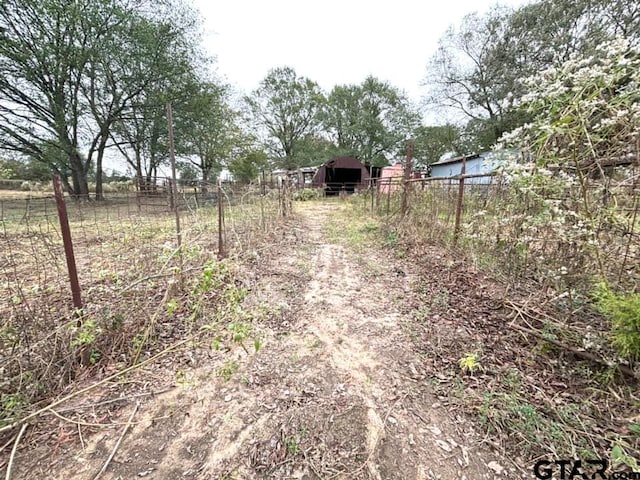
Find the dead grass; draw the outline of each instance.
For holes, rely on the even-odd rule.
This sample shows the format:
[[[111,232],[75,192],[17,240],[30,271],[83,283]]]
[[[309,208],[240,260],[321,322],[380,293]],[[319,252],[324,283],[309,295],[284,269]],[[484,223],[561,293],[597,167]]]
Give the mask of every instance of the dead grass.
[[[640,458],[640,391],[636,382],[612,368],[580,358],[543,339],[555,340],[578,350],[590,351],[613,365],[620,361],[608,341],[609,323],[591,309],[584,297],[558,296],[548,284],[536,282],[535,268],[515,271],[529,260],[515,248],[510,254],[521,259],[498,255],[510,246],[494,240],[508,234],[509,226],[492,229],[486,226],[500,221],[499,207],[506,199],[477,191],[466,198],[466,210],[458,248],[452,248],[455,197],[445,188],[412,191],[410,215],[402,220],[396,209],[400,196],[391,196],[389,216],[383,201],[372,218],[369,205],[353,198],[328,227],[330,235],[341,236],[348,242],[364,247],[379,259],[389,256],[408,259],[405,269],[417,277],[410,300],[398,307],[413,316],[414,321],[406,326],[417,355],[431,373],[431,383],[450,407],[476,419],[483,425],[489,441],[509,451],[521,466],[538,457],[551,454],[555,458],[608,458],[619,468],[636,468],[633,458]],[[473,212],[484,210],[477,222],[486,222],[481,234],[495,237],[474,237]],[[514,324],[542,333],[542,339],[509,328]],[[474,358],[474,369],[468,367],[470,358]],[[526,312],[520,316],[515,308]],[[557,246],[549,243],[545,248]]]
[[[242,297],[232,261],[217,261],[217,207],[184,204],[181,212],[182,250],[176,249],[175,216],[160,201],[141,206],[134,198],[132,203],[119,199],[98,203],[69,203],[69,217],[84,307],[80,316],[72,307],[65,260],[55,208],[52,203],[41,203],[37,211],[27,206],[26,200],[13,201],[13,213],[5,207],[0,238],[0,299],[0,361],[2,376],[0,387],[0,426],[13,422],[31,410],[33,404],[43,402],[82,379],[86,381],[96,375],[117,371],[161,350],[173,342],[201,332],[200,340],[206,343],[215,338],[224,343],[233,335],[226,330],[229,322],[247,322],[236,308]],[[227,206],[225,224],[226,247],[234,256],[263,243],[277,225],[277,200],[272,195],[262,198],[250,191]],[[235,314],[225,316],[227,309]]]

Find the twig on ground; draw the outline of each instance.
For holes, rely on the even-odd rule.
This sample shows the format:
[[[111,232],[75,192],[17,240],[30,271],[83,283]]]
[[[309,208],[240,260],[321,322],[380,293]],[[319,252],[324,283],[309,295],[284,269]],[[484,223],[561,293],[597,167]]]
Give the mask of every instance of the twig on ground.
[[[80,420],[75,420],[64,416],[55,411],[56,410],[51,409],[50,412],[56,417],[64,421],[78,426],[79,427],[81,426],[98,428],[115,427],[113,426],[125,425],[122,423],[109,423],[105,424],[85,422]]]
[[[68,412],[73,412],[79,410],[99,407],[110,404],[120,402],[125,402],[134,399],[146,396],[150,396],[159,395],[167,392],[173,389],[175,387],[173,386],[162,389],[154,391],[138,393],[127,396],[114,398],[95,403],[75,406],[57,410],[57,414],[62,414]],[[43,415],[52,414],[52,412],[44,412]]]
[[[86,448],[82,434],[81,428],[81,424],[77,424],[79,439],[81,443],[82,449],[85,450]]]
[[[8,440],[5,444],[0,447],[0,452],[4,451],[5,447],[6,448],[14,442],[16,438],[16,436],[14,436]]]
[[[0,433],[6,431],[10,430],[60,405],[69,400],[94,389],[95,388],[119,377],[126,373],[140,368],[158,359],[192,340],[193,339],[189,338],[178,342],[168,347],[157,354],[138,364],[133,365],[98,382],[66,396],[30,414],[19,420],[0,428]]]
[[[12,471],[13,465],[20,440],[29,425],[26,422],[22,427],[20,431],[17,436],[12,449],[6,471],[5,480],[10,480]]]
[[[137,412],[140,405],[139,400],[135,406],[129,418],[127,423],[114,447],[106,461],[101,469],[93,478],[93,480],[98,480],[106,470],[117,452],[124,437],[131,426],[134,417]]]

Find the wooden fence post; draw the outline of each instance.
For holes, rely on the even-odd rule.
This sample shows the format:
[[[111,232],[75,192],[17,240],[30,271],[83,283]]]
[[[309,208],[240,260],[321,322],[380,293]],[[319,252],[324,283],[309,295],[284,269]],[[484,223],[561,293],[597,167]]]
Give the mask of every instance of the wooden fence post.
[[[386,214],[389,215],[390,213],[390,201],[391,193],[392,183],[391,179],[394,177],[389,177],[387,183],[387,189],[386,208]]]

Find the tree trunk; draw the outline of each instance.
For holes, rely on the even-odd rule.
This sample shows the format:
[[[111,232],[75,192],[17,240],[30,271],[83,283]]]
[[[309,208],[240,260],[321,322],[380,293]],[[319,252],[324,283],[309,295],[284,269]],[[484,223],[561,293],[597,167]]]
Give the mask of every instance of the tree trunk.
[[[135,168],[136,183],[137,183],[138,192],[142,193],[146,192],[144,175],[141,167],[139,163],[138,164]]]
[[[89,193],[87,171],[85,170],[83,162],[78,152],[76,150],[69,156],[74,195],[76,199],[89,200]]]
[[[108,135],[103,135],[98,148],[96,164],[96,181],[95,200],[104,200],[103,189],[103,178],[102,163],[106,146]]]
[[[201,190],[203,194],[209,193],[208,192],[208,182],[209,178],[210,170],[209,168],[204,168],[203,166],[202,171],[202,186]]]

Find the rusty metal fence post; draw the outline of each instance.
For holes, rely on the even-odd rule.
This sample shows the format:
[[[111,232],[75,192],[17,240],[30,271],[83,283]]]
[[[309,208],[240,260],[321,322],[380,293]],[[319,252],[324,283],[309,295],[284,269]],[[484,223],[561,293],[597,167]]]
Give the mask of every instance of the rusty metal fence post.
[[[457,198],[456,214],[454,232],[453,241],[453,245],[456,246],[459,238],[463,206],[464,190],[465,184],[466,162],[466,157],[463,157],[460,175],[459,186]]]
[[[409,181],[412,173],[412,163],[413,143],[409,142],[407,149],[407,158],[404,171],[404,177],[402,197],[401,206],[401,216],[405,217],[408,212],[408,208],[409,204],[408,199],[408,191],[410,187]]]
[[[82,308],[81,292],[78,278],[73,246],[67,211],[60,177],[56,174],[53,178],[54,194],[56,202],[60,226],[69,276],[74,308],[79,312]],[[80,317],[78,320],[78,326],[82,325]]]

